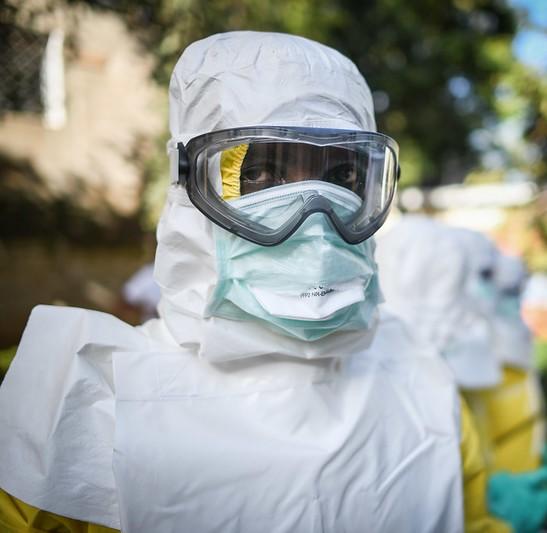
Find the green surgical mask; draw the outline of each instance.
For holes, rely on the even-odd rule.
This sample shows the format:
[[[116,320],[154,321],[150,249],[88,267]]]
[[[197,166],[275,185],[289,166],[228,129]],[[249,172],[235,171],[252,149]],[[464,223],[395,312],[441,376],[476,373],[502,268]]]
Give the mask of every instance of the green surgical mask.
[[[285,335],[308,341],[314,341],[336,331],[352,331],[367,328],[371,323],[380,298],[376,263],[373,258],[374,245],[371,239],[356,245],[347,244],[330,225],[323,213],[315,213],[308,217],[296,232],[287,240],[276,246],[266,247],[254,244],[215,226],[214,234],[216,243],[218,282],[207,306],[206,315],[235,320],[255,321]],[[277,210],[283,210],[287,204],[282,200],[273,205],[271,196],[261,193],[256,203],[247,207],[258,220],[262,216],[275,216]],[[339,211],[343,217],[345,207],[340,202]]]

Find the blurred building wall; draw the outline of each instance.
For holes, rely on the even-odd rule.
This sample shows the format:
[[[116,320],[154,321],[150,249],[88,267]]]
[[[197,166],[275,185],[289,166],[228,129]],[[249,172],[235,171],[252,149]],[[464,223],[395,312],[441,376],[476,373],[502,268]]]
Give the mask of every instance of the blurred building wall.
[[[52,29],[61,28],[65,35],[66,124],[58,129],[46,129],[42,116],[35,113],[7,112],[0,119],[0,155],[9,161],[28,165],[40,179],[41,194],[47,198],[70,197],[71,203],[80,206],[93,218],[107,217],[112,213],[124,216],[133,216],[139,207],[143,160],[151,142],[164,126],[165,120],[162,93],[151,78],[152,58],[141,49],[135,37],[130,34],[120,19],[111,13],[96,12],[80,5],[65,10],[39,25]],[[10,183],[11,188],[24,184]]]
[[[37,109],[0,109],[0,348],[17,343],[31,308],[38,303],[75,305],[112,312],[121,284],[153,255],[153,246],[144,243],[139,224],[139,213],[145,165],[155,140],[166,124],[165,96],[152,78],[153,59],[115,14],[95,11],[86,6],[55,3],[55,9],[32,11],[39,2],[21,1],[18,6],[14,24],[48,39],[52,31],[61,32],[65,119],[52,123]],[[22,48],[14,58],[19,66],[31,59]],[[33,16],[25,16],[24,7],[28,7]]]

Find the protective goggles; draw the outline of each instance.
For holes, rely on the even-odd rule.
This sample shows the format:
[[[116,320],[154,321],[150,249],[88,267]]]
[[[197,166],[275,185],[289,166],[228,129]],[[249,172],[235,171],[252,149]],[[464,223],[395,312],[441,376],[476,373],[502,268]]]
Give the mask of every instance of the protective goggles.
[[[396,188],[399,172],[397,143],[385,135],[373,132],[312,128],[300,128],[265,126],[216,131],[193,138],[185,145],[181,143],[168,145],[172,182],[185,186],[191,202],[211,221],[232,233],[257,244],[267,246],[277,245],[290,237],[312,213],[324,213],[345,242],[356,244],[366,240],[378,230],[386,219]]]

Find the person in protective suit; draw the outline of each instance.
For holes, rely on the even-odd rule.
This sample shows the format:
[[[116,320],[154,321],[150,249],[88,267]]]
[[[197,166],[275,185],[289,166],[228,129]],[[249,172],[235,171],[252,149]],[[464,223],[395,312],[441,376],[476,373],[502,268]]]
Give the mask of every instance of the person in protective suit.
[[[532,344],[531,334],[521,318],[520,307],[520,293],[527,274],[521,261],[516,258],[501,254],[487,238],[477,233],[465,231],[465,245],[475,278],[480,279],[478,298],[487,305],[493,328],[493,348],[501,367],[502,373],[500,381],[495,387],[466,392],[466,398],[474,414],[485,444],[487,464],[492,471],[502,470],[516,473],[534,470],[542,464],[542,453],[545,443],[544,408],[539,380],[532,366]],[[487,249],[494,258],[486,268],[480,268],[477,260]]]
[[[97,532],[120,528],[125,532],[405,532],[497,531],[484,506],[485,479],[476,438],[443,361],[426,356],[410,339],[399,319],[378,313],[380,297],[372,236],[386,218],[398,178],[398,152],[395,140],[376,132],[370,89],[353,63],[332,49],[300,37],[268,33],[236,32],[212,36],[188,47],[175,67],[169,88],[171,185],[158,228],[155,278],[161,288],[160,317],[135,328],[105,314],[81,309],[40,306],[33,310],[17,354],[0,391],[0,526],[6,530]]]
[[[459,230],[475,279],[479,280],[476,293],[481,305],[486,305],[492,322],[493,348],[501,367],[502,374],[499,384],[490,388],[463,391],[471,409],[480,435],[487,468],[491,473],[488,484],[489,507],[493,513],[509,522],[518,533],[535,533],[544,529],[547,524],[547,467],[543,465],[543,453],[545,449],[545,411],[539,378],[532,366],[532,344],[531,334],[521,317],[520,295],[526,276],[526,270],[521,260],[501,253],[488,238],[476,232]],[[486,255],[495,257],[487,264],[481,265],[479,258]]]
[[[516,341],[522,337],[522,330],[506,330],[515,326],[513,314],[508,314],[500,297],[500,286],[508,283],[508,273],[502,272],[499,254],[491,241],[479,233],[459,228],[452,228],[426,217],[407,215],[380,240],[377,254],[382,290],[386,299],[386,307],[399,316],[408,324],[420,345],[434,347],[435,353],[443,356],[472,412],[474,423],[480,435],[481,451],[489,473],[489,506],[496,515],[511,523],[516,532],[538,531],[547,514],[547,493],[540,485],[547,480],[547,470],[539,467],[543,436],[538,397],[530,379],[521,379],[521,370],[505,367],[510,353],[512,364],[527,357],[526,353],[512,353],[527,348]],[[528,473],[520,477],[495,473],[501,471]],[[413,247],[406,245],[413,236]],[[405,265],[405,272],[401,274],[400,265]]]

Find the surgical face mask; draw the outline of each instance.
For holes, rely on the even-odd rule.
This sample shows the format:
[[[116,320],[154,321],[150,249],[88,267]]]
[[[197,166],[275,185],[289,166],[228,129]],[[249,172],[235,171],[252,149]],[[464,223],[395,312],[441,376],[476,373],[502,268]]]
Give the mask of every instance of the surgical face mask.
[[[308,217],[289,239],[276,246],[264,247],[240,238],[215,226],[218,283],[207,304],[206,315],[236,320],[257,321],[276,331],[302,340],[313,341],[336,331],[360,330],[370,325],[380,297],[377,278],[377,267],[373,258],[373,243],[369,240],[354,246],[346,243],[331,226],[327,218],[321,213],[314,213]],[[283,215],[295,198],[299,198],[306,186],[318,190],[318,183],[308,182],[307,185],[293,184],[247,195],[233,202],[250,217],[261,222]],[[342,218],[358,201],[351,192],[330,184],[321,184],[320,193],[326,196]]]
[[[471,295],[474,299],[480,311],[486,315],[490,315],[496,312],[496,308],[499,301],[499,291],[491,277],[480,275],[473,283],[471,287]]]
[[[517,292],[513,292],[505,291],[500,294],[500,296],[497,308],[497,314],[508,319],[512,319],[517,321],[521,321],[521,311],[520,294]]]
[[[532,344],[532,336],[521,317],[520,308],[520,295],[517,289],[501,291],[494,319],[495,341],[495,346],[496,352],[501,361],[509,365],[527,369],[531,366]]]

